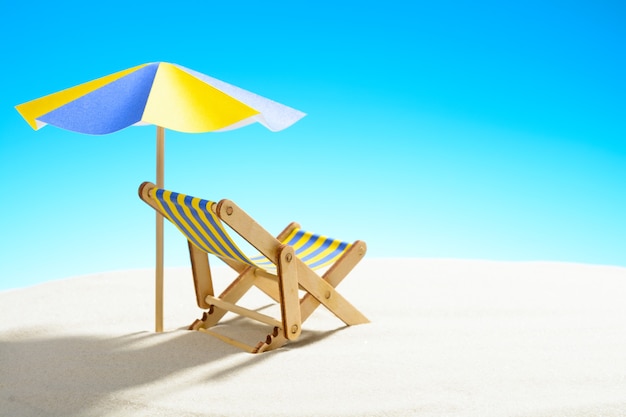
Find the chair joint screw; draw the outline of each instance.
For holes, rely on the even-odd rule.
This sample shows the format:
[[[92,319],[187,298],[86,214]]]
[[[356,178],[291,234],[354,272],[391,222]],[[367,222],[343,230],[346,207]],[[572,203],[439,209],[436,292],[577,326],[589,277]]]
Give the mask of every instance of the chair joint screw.
[[[295,324],[291,326],[291,332],[292,334],[296,334],[298,330],[298,325]]]
[[[228,206],[226,209],[227,216],[228,215],[232,215],[233,211],[233,207],[232,206]]]
[[[285,258],[287,262],[291,262],[292,260],[292,255],[291,253],[287,253]]]
[[[330,291],[326,291],[324,295],[325,298],[328,299],[331,297],[331,293]]]

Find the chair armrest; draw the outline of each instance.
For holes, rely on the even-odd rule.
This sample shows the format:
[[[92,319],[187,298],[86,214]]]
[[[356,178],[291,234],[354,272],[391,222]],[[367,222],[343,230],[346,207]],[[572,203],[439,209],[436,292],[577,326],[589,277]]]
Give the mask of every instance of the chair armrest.
[[[217,205],[215,211],[218,217],[244,239],[277,266],[278,258],[278,253],[281,242],[272,235],[259,224],[242,209],[232,201],[227,199],[223,199]]]

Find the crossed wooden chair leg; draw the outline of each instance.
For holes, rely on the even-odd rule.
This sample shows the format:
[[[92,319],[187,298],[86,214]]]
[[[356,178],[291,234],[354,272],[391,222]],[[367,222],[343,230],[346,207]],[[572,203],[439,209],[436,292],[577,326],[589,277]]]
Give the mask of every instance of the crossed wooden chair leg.
[[[258,353],[278,348],[290,341],[297,340],[302,330],[302,325],[320,305],[324,305],[347,325],[367,324],[369,320],[337,292],[335,288],[358,263],[366,252],[366,242],[356,241],[322,276],[318,275],[296,257],[291,247],[283,246],[280,251],[277,275],[249,265],[243,269],[235,263],[229,265],[239,271],[239,276],[216,298],[212,293],[212,286],[206,253],[198,251],[190,244],[190,252],[196,289],[200,303],[207,310],[200,319],[191,324],[189,329],[204,332],[251,353]],[[211,330],[224,316],[229,311],[271,326],[266,338],[251,346]],[[282,320],[278,320],[260,313],[240,307],[236,304],[254,285],[280,304]],[[279,240],[290,233],[293,227],[298,227],[297,223],[292,223],[278,236]],[[304,290],[304,295],[299,298],[299,290]],[[199,269],[198,264],[207,266]]]

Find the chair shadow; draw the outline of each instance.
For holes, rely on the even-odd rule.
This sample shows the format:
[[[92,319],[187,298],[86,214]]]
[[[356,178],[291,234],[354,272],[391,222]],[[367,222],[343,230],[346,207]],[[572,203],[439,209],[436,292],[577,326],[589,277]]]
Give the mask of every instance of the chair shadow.
[[[0,385],[0,410],[7,415],[56,415],[63,416],[80,415],[82,411],[90,409],[113,393],[156,382],[179,372],[222,360],[239,352],[234,348],[209,339],[196,332],[147,333],[142,332],[113,338],[94,336],[26,337],[5,339],[0,333],[0,367],[2,374]]]
[[[230,377],[232,373],[244,368],[257,364],[273,358],[276,355],[292,350],[296,350],[319,342],[348,327],[344,325],[341,327],[324,331],[303,330],[298,340],[289,342],[280,348],[258,354],[247,354],[240,362],[229,367],[212,373],[210,377],[212,379],[218,380],[225,377]],[[247,333],[247,340],[252,342],[254,336],[263,334],[267,334],[268,326],[264,327],[255,322],[248,322],[244,324],[238,323],[238,333],[235,337],[240,338],[241,335]],[[228,336],[229,320],[216,327],[212,328]],[[247,319],[238,317],[231,321],[244,321]],[[207,337],[212,338],[212,336],[204,335]]]
[[[139,332],[112,338],[104,336],[86,335],[37,336],[36,329],[21,329],[21,337],[8,337],[0,333],[0,367],[2,374],[0,385],[0,409],[7,415],[32,415],[63,416],[80,415],[95,408],[114,393],[155,383],[176,374],[198,367],[209,366],[194,376],[197,382],[217,381],[235,372],[262,362],[279,352],[318,342],[342,328],[324,332],[304,330],[300,339],[276,350],[255,355],[244,352],[209,335],[200,332],[179,330],[163,333]],[[239,338],[252,342],[257,338],[262,341],[268,331],[268,327],[237,317],[220,321],[219,330],[230,329]],[[239,355],[235,360],[224,360],[235,355]],[[218,365],[210,366],[213,361]]]

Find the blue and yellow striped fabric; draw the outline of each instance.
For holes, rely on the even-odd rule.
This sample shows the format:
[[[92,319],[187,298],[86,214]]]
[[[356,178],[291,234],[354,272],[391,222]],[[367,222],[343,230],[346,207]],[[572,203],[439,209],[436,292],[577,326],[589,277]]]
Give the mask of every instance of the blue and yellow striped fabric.
[[[220,257],[232,259],[246,264],[255,265],[252,261],[242,252],[232,240],[217,217],[211,210],[213,202],[161,189],[155,189],[152,197],[160,208],[163,215],[175,225],[187,238],[194,245],[204,251]]]
[[[351,244],[302,230],[303,229],[294,229],[281,243],[294,247],[294,254],[312,269],[319,269],[327,266],[335,262],[351,245]],[[275,266],[263,256],[258,256],[251,259],[260,267],[267,269],[271,269]]]
[[[187,238],[194,245],[204,251],[223,258],[227,258],[264,269],[270,271],[275,269],[275,265],[263,255],[248,258],[238,247],[225,230],[219,219],[211,210],[213,202],[161,189],[155,189],[151,196],[166,218],[172,222]],[[351,244],[309,232],[299,229],[295,229],[281,242],[293,247],[296,256],[312,269],[319,269],[334,263],[346,250],[350,248]]]

